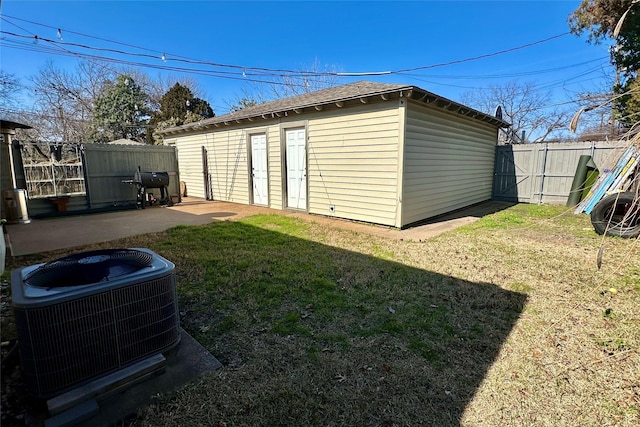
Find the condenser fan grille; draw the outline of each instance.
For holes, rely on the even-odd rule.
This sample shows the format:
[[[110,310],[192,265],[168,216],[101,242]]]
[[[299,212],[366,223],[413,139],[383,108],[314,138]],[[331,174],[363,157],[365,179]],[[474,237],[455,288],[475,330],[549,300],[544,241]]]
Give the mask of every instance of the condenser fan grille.
[[[14,307],[19,339],[24,382],[31,394],[40,397],[48,397],[76,384],[121,368],[143,357],[161,352],[175,345],[179,340],[179,324],[174,271],[171,274],[94,294],[78,299],[36,308]]]
[[[24,283],[36,287],[50,288],[86,285],[110,280],[130,274],[147,267],[152,263],[153,258],[151,254],[136,249],[112,249],[86,252],[65,257],[45,264],[35,270],[25,277]]]

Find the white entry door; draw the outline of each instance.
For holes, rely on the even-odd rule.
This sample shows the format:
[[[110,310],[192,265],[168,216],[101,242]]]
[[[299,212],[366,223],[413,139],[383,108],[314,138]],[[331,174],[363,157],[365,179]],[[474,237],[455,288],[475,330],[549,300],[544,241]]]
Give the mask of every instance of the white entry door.
[[[286,152],[287,174],[287,205],[289,208],[302,209],[306,210],[307,206],[306,194],[307,192],[306,169],[306,143],[305,128],[300,129],[286,130]]]
[[[268,197],[268,182],[267,159],[267,154],[266,135],[262,134],[263,135],[251,135],[252,171],[253,203],[256,204],[268,206],[269,202]]]

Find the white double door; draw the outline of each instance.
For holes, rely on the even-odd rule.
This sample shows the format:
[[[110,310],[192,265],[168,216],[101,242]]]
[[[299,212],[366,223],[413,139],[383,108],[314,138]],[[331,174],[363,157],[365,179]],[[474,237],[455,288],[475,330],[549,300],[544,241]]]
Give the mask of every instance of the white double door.
[[[302,209],[306,210],[307,206],[306,149],[306,133],[304,128],[292,129],[285,131],[286,149],[287,181],[287,207],[297,209]]]
[[[251,160],[253,196],[253,203],[255,204],[269,206],[268,187],[267,149],[266,138],[266,134],[251,135]]]

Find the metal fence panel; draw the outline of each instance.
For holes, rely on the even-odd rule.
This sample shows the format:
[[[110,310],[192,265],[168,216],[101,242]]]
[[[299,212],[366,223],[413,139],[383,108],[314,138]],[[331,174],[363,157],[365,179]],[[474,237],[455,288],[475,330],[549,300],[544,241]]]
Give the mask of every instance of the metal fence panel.
[[[569,195],[572,182],[580,156],[586,154],[591,155],[599,169],[603,170],[612,166],[628,143],[623,141],[605,142],[577,142],[524,144],[497,146],[494,176],[493,199],[502,201],[534,203],[565,204]]]

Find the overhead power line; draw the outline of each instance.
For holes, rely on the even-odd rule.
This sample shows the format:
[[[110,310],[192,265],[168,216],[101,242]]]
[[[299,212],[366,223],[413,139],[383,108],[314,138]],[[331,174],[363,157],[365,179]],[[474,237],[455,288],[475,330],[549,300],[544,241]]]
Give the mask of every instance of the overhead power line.
[[[485,79],[508,78],[528,76],[566,70],[596,62],[601,63],[607,63],[610,57],[606,56],[603,56],[598,58],[586,61],[550,68],[535,70],[531,70],[520,72],[488,74],[466,75],[435,74],[401,73],[404,75],[410,77],[421,76],[419,77],[440,78],[444,78],[452,80],[468,80]]]
[[[435,68],[453,65],[477,60],[500,55],[520,50],[557,39],[565,36],[571,34],[570,31],[557,35],[523,45],[491,53],[463,59],[457,60],[436,64],[404,69],[395,71],[395,73],[405,73],[415,71]]]
[[[77,32],[2,14],[1,20],[18,28],[20,32],[12,32],[5,29],[0,30],[3,47],[51,55],[69,56],[102,63],[105,68],[109,68],[106,64],[146,68],[263,84],[284,84],[276,79],[291,78],[285,85],[305,88],[305,84],[296,83],[297,79],[311,81],[316,78],[329,77],[359,77],[389,75],[399,75],[439,85],[465,87],[429,81],[421,78],[457,80],[508,78],[555,72],[596,62],[606,60],[606,57],[559,67],[515,73],[476,75],[435,75],[423,74],[424,71],[480,60],[526,49],[564,37],[571,33],[566,32],[514,47],[480,55],[444,62],[394,70],[353,72],[319,71],[306,71],[222,63],[197,59],[159,50]],[[589,74],[602,67],[598,66],[569,77],[539,85],[539,90],[565,85],[569,81]],[[53,30],[57,37],[43,37],[24,28],[12,21],[18,21]],[[104,47],[70,41],[69,34],[110,44],[118,48]]]
[[[4,15],[2,19],[13,25],[9,18],[56,30],[60,33],[68,33],[103,41],[117,45],[124,46],[148,52],[152,52],[155,54],[130,52],[118,49],[96,47],[84,44],[67,42],[60,40],[55,40],[35,35],[23,35],[0,30],[0,33],[7,34],[12,36],[45,41],[54,45],[74,47],[90,50],[108,52],[121,55],[134,56],[165,61],[173,61],[193,64],[235,69],[244,75],[261,72],[295,74],[303,76],[315,76],[360,77],[397,74],[442,67],[469,62],[500,55],[524,49],[560,38],[571,33],[567,32],[522,45],[486,54],[440,63],[396,70],[350,72],[306,71],[230,64],[194,59],[153,49],[137,46],[116,41],[75,32],[19,18]]]

